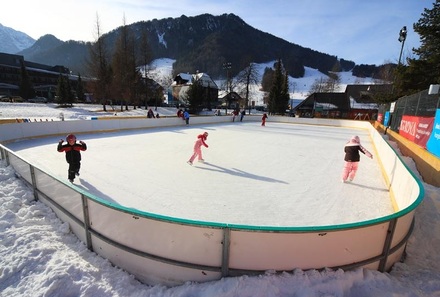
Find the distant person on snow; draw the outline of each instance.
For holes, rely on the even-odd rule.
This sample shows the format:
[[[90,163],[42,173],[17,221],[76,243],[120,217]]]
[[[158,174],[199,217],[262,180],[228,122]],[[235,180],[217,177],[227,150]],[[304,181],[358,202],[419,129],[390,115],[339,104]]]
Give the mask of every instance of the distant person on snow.
[[[260,125],[265,126],[266,120],[268,117],[266,113],[264,113],[262,117],[262,124]]]
[[[345,158],[344,156],[345,163],[342,174],[342,182],[353,181],[357,172],[360,159],[360,155],[359,152],[361,152],[371,159],[374,158],[372,154],[360,144],[360,140],[358,136],[353,136],[346,144],[344,148],[345,154]]]
[[[242,122],[245,115],[245,109],[243,109],[240,114],[240,122]]]
[[[183,114],[183,118],[185,121],[186,125],[189,125],[189,121],[190,117],[189,113],[186,109]]]
[[[147,118],[155,118],[155,116],[153,110],[150,108],[147,113]]]
[[[204,142],[206,141],[208,136],[208,132],[204,132],[204,133],[197,136],[197,139],[194,145],[194,152],[193,154],[187,163],[190,165],[192,165],[195,158],[198,157],[198,161],[200,162],[204,162],[202,155],[201,147],[202,145],[208,148],[208,145]]]
[[[238,111],[236,110],[235,109],[232,113],[232,122],[235,122],[235,119],[238,114]]]
[[[65,152],[66,161],[69,165],[68,172],[68,178],[70,182],[74,181],[75,176],[79,176],[79,174],[81,163],[81,155],[80,151],[86,151],[87,149],[86,143],[79,141],[79,143],[76,143],[76,136],[70,133],[66,138],[67,144],[62,145],[64,141],[62,138],[59,142],[57,148],[58,152]]]
[[[179,109],[177,112],[177,117],[179,118],[183,118],[183,113],[182,109]]]

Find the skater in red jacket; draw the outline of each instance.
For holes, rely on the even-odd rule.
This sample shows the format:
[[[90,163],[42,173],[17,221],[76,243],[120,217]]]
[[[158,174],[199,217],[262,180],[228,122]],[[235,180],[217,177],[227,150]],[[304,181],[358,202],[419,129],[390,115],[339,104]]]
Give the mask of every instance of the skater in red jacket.
[[[204,133],[197,136],[197,139],[194,145],[194,152],[193,154],[187,163],[191,165],[192,165],[195,158],[198,157],[198,161],[200,162],[204,162],[204,158],[203,160],[202,155],[201,147],[202,145],[208,148],[208,145],[204,142],[206,141],[208,136],[208,132],[204,132]]]
[[[345,163],[342,174],[342,182],[351,181],[355,178],[356,172],[357,172],[360,159],[360,155],[359,152],[361,152],[371,159],[374,158],[372,154],[360,144],[360,140],[358,136],[353,136],[350,140],[344,147],[345,155],[344,159]]]
[[[262,124],[260,125],[265,126],[266,120],[268,117],[266,113],[264,113],[262,117]]]
[[[76,136],[70,133],[66,138],[67,144],[62,145],[64,141],[62,138],[59,142],[57,148],[58,152],[65,152],[66,161],[69,165],[68,174],[68,178],[70,182],[73,182],[75,176],[79,176],[79,172],[81,164],[81,155],[80,151],[84,151],[87,150],[87,146],[83,141],[79,141],[79,143],[76,143]]]

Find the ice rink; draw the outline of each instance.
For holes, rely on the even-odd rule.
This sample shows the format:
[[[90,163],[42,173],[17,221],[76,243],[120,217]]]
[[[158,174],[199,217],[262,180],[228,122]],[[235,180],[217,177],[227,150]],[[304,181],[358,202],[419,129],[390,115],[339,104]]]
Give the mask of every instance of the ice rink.
[[[335,225],[369,220],[394,213],[376,152],[366,130],[294,124],[268,123],[264,128],[257,122],[237,122],[217,125],[206,125],[77,135],[77,139],[87,143],[88,150],[82,153],[81,176],[75,180],[74,185],[110,202],[142,211],[191,220],[262,226],[287,226],[291,227]],[[60,136],[10,143],[6,145],[40,168],[67,182],[67,164],[63,153],[58,153],[56,149]],[[341,174],[344,163],[344,144],[354,135],[359,135],[363,146],[375,156],[372,160],[362,154],[359,169],[355,180],[350,183],[342,183]],[[209,133],[207,141],[209,148],[202,147],[205,163],[194,163],[193,167],[186,163],[193,151],[193,145],[197,135],[205,131]]]

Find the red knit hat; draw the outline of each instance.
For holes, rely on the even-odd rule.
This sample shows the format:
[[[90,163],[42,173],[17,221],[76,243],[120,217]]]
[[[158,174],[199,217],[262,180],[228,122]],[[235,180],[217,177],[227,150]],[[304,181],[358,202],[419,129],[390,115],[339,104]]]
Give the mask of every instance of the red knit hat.
[[[68,134],[70,135],[67,135],[66,140],[68,142],[71,140],[76,141],[76,136],[72,134]]]

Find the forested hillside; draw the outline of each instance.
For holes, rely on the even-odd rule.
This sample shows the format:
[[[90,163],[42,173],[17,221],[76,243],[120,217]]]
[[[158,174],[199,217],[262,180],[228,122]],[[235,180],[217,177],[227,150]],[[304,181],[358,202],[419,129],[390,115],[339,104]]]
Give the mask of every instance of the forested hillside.
[[[139,22],[127,25],[128,30],[132,33],[136,43],[138,58],[141,54],[141,38],[146,35],[150,52],[150,60],[164,57],[175,59],[174,69],[175,73],[184,72],[194,72],[199,71],[208,73],[214,77],[226,76],[225,63],[230,63],[229,73],[234,76],[252,62],[259,63],[281,59],[289,74],[293,77],[303,77],[305,66],[317,69],[324,73],[331,71],[345,71],[361,67],[361,76],[377,76],[379,72],[375,65],[361,65],[356,66],[355,62],[300,46],[254,28],[245,23],[241,18],[233,14],[225,14],[218,16],[205,14],[193,17],[182,16],[178,18],[157,19]],[[71,41],[63,42],[50,35],[46,35],[41,38],[30,48],[18,53],[24,56],[26,60],[51,65],[64,65],[74,72],[86,75],[90,72],[86,62],[89,58],[89,43],[78,41]],[[107,54],[110,61],[114,52],[114,46],[123,26],[101,36],[105,41],[108,50]],[[141,64],[140,57],[137,64]]]

